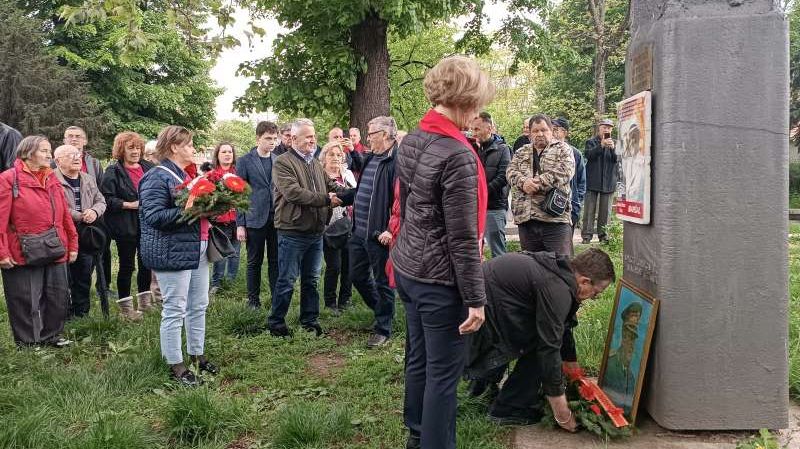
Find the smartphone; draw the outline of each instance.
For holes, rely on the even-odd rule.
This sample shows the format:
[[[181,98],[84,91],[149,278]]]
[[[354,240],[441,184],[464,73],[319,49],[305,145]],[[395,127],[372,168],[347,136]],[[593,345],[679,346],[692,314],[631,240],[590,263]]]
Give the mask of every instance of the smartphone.
[[[607,132],[603,134],[603,140],[608,139],[612,138],[611,137],[611,133],[609,132]]]

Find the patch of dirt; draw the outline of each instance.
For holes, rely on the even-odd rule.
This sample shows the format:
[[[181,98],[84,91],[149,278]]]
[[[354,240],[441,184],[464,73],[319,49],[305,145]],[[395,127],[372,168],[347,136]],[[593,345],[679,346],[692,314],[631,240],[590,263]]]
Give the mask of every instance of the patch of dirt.
[[[238,437],[224,448],[228,449],[248,449],[252,447],[255,441],[249,435],[245,434]]]
[[[248,392],[251,394],[257,394],[263,391],[263,388],[259,386],[257,386],[253,385],[255,386],[251,386],[248,388]]]
[[[324,353],[316,354],[309,358],[308,363],[309,371],[316,377],[326,379],[342,369],[346,363],[346,359],[343,355],[331,352]]]

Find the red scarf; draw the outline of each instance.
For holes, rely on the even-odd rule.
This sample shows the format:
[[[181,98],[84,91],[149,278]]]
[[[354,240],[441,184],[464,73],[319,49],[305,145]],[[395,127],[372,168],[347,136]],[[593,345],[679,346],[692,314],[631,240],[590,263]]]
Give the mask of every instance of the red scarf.
[[[478,178],[477,194],[478,198],[478,211],[477,222],[479,239],[482,257],[483,238],[485,230],[485,225],[488,202],[488,192],[485,172],[481,162],[477,153],[473,147],[455,124],[450,119],[431,108],[420,121],[419,128],[423,131],[438,134],[450,137],[460,142],[472,151],[477,168]]]

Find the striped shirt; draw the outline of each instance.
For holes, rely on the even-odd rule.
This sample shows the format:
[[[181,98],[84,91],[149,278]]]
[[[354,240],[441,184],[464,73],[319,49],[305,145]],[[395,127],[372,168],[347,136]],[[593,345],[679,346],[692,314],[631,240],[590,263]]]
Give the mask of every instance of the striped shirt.
[[[354,222],[354,234],[364,239],[368,239],[367,233],[371,199],[374,190],[374,186],[377,169],[386,155],[374,155],[363,169],[357,193],[354,202],[353,210]]]

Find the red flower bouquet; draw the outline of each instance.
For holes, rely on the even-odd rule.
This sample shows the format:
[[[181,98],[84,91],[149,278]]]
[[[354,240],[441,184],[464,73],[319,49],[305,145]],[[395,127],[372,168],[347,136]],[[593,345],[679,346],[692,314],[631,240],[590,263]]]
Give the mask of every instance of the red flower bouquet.
[[[564,367],[563,371],[567,380],[566,394],[569,406],[572,411],[579,426],[605,439],[612,439],[630,436],[632,432],[632,427],[623,415],[623,410],[612,403],[595,381],[586,377],[584,371],[580,368],[570,368]],[[551,408],[546,404],[542,421],[543,425],[554,428],[557,424]]]
[[[222,174],[217,171],[213,171],[183,183],[176,187],[176,204],[183,208],[181,221],[191,223],[202,217],[210,217],[219,215],[234,209],[245,211],[249,209],[250,187],[243,179],[236,175],[231,173]]]

